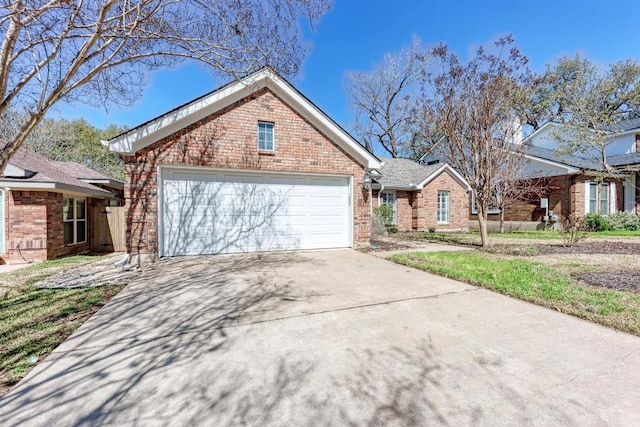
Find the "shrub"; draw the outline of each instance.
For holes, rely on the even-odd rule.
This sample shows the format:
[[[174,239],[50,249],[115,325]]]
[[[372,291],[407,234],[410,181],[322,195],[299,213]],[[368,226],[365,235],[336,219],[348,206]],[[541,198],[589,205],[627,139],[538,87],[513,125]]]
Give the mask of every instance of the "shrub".
[[[568,247],[574,246],[574,245],[587,236],[587,231],[590,230],[587,217],[577,217],[571,214],[568,217],[564,218],[560,221],[560,230],[563,240],[563,246]]]
[[[393,209],[391,206],[382,205],[374,208],[374,215],[378,217],[382,220],[385,225],[392,225],[394,216]]]
[[[628,212],[616,212],[607,216],[606,219],[609,224],[610,228],[609,229],[614,231],[623,230],[635,231],[640,230],[640,217],[634,213]]]
[[[383,236],[387,234],[387,229],[383,219],[375,211],[371,221],[371,232],[373,237]]]
[[[586,229],[589,231],[608,231],[612,229],[611,225],[606,217],[600,214],[594,213],[588,213],[585,218]]]

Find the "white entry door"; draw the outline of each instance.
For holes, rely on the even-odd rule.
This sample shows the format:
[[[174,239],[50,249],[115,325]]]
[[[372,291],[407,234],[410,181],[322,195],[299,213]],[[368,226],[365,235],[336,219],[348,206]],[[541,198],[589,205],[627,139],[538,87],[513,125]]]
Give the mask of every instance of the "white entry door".
[[[284,175],[265,173],[240,173],[201,169],[185,170],[162,168],[161,191],[160,256],[167,256],[304,249],[342,248],[351,246],[351,194],[348,177]]]

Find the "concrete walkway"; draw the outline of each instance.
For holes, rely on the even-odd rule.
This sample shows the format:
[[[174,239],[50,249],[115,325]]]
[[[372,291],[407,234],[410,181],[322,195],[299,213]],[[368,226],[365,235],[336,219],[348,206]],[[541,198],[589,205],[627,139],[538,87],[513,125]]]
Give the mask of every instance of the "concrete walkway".
[[[352,425],[640,425],[640,339],[514,299],[398,265],[354,250],[260,255],[175,258],[162,260],[112,300],[0,401],[0,426],[179,425],[290,425],[303,426]]]

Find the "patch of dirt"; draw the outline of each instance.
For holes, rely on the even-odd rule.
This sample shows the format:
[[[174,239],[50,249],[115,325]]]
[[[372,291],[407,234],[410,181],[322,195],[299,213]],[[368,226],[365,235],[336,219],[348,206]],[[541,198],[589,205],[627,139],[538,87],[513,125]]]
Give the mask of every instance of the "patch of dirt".
[[[390,251],[397,250],[413,249],[417,246],[409,242],[391,238],[389,237],[382,237],[378,238],[371,238],[371,245],[357,249],[361,252],[367,253],[372,252]]]
[[[541,254],[558,254],[567,253],[571,254],[575,253],[586,254],[608,254],[631,255],[640,255],[640,243],[634,243],[618,241],[608,241],[585,241],[571,247],[564,247],[560,245],[538,245],[537,248]]]
[[[628,255],[640,255],[640,243],[636,243],[617,241],[584,241],[570,247],[565,247],[560,244],[496,244],[487,249],[489,252],[508,255],[529,256],[557,254],[605,254]]]
[[[640,293],[640,271],[618,271],[616,272],[607,272],[593,273],[575,274],[574,276],[590,285],[603,287],[616,290],[625,290]]]
[[[122,258],[121,254],[115,255],[99,261],[79,266],[50,276],[35,285],[40,288],[75,288],[105,286],[116,285],[123,285],[127,284],[137,277],[142,272],[138,267],[128,268],[117,267],[113,264]]]

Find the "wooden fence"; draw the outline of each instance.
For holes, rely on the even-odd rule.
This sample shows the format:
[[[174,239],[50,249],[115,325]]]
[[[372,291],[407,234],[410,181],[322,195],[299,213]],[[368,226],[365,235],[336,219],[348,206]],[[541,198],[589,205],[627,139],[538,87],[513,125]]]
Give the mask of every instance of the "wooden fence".
[[[93,252],[121,252],[126,251],[125,236],[125,214],[124,207],[120,206],[109,206],[105,207],[97,206],[89,207],[89,218],[91,230],[90,237],[90,250]]]

